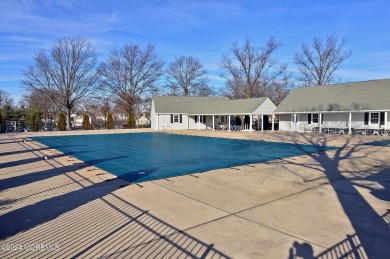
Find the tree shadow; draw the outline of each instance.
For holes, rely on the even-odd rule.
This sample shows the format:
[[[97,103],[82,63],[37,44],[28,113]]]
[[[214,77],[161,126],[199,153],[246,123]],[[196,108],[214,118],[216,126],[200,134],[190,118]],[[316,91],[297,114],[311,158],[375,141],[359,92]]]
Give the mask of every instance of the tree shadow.
[[[27,153],[37,151],[47,150],[49,148],[39,148],[35,149],[30,149],[30,150],[28,149],[18,150],[3,152],[0,153],[1,156],[18,155],[25,153]]]
[[[0,139],[0,145],[3,144],[12,144],[16,142],[14,141],[1,141]]]
[[[0,181],[0,191],[3,191],[8,189],[13,188],[40,181],[66,173],[70,171],[76,170],[80,168],[79,167],[78,165],[69,165],[71,166],[66,166],[58,168],[54,168],[42,171],[27,174],[9,178],[4,179]]]
[[[370,171],[364,172],[359,171],[359,164],[354,162],[363,158],[368,159],[363,152],[359,157],[356,152],[371,148],[363,145],[361,141],[357,141],[351,142],[351,137],[346,137],[344,143],[337,149],[332,152],[323,152],[317,155],[311,156],[314,161],[313,165],[308,164],[296,163],[289,161],[290,163],[321,172],[324,178],[334,191],[343,210],[355,231],[353,236],[347,236],[347,239],[341,242],[349,242],[351,247],[354,240],[359,240],[359,244],[358,248],[355,252],[347,251],[352,253],[357,258],[361,258],[362,251],[366,254],[368,258],[382,258],[390,254],[390,229],[388,225],[355,187],[363,187],[371,191],[372,196],[384,200],[389,200],[390,196],[389,188],[390,178],[390,169],[386,168],[377,173],[378,168],[382,168],[388,164],[382,164]],[[327,146],[332,137],[321,135],[317,135],[313,137],[294,134],[284,138],[288,138],[297,143],[305,142],[316,146]],[[307,247],[311,244],[304,244],[294,243],[289,252],[296,250],[295,256],[300,256],[300,254],[305,254],[304,258],[315,258],[310,251],[314,250]],[[385,188],[379,189],[372,188],[370,184],[359,183],[359,181],[364,181],[375,182]],[[340,162],[348,160],[350,167],[348,170],[340,171]],[[338,252],[336,256],[332,256],[329,258],[344,258],[343,252]],[[322,258],[326,257],[324,253],[315,257]],[[341,245],[340,244],[327,250],[334,250]],[[314,179],[309,179],[306,181],[315,181],[319,178]]]
[[[215,248],[213,244],[208,244],[171,225],[113,193],[117,189],[122,187],[126,181],[118,179],[85,186],[79,185],[83,188],[58,196],[49,198],[34,204],[20,208],[0,216],[0,239],[7,239],[7,242],[12,242],[14,236],[18,241],[37,243],[48,243],[57,242],[61,249],[54,251],[46,251],[42,250],[28,251],[19,250],[15,251],[4,251],[3,256],[21,258],[28,256],[37,257],[87,257],[92,258],[99,257],[111,257],[144,258],[157,256],[161,257],[216,258],[230,258]],[[82,179],[89,180],[78,174]]]
[[[119,187],[120,183],[118,180],[110,183],[104,182],[95,184],[83,188],[79,190],[68,193],[48,199],[39,202],[31,205],[29,205],[0,216],[0,239],[4,239],[11,236],[39,225],[51,220],[52,220],[61,215],[93,200],[112,192]]]
[[[35,158],[30,158],[14,161],[2,163],[0,163],[0,168],[4,168],[18,166],[33,163],[38,162],[43,160],[43,157],[33,157]]]
[[[84,163],[78,163],[71,165],[67,166],[63,166],[59,168],[48,169],[48,170],[22,175],[4,179],[0,181],[0,191],[25,185],[40,181],[63,174],[67,172],[80,169],[80,167],[84,167]],[[117,156],[119,157],[86,160],[85,164],[93,165],[108,161],[111,161],[124,158],[128,156]],[[82,151],[80,152],[67,152],[66,155],[70,155],[82,153],[87,153],[87,151]]]
[[[17,155],[25,153],[34,152],[39,152],[41,151],[54,149],[61,148],[72,147],[79,146],[83,146],[81,145],[74,145],[70,146],[66,145],[60,145],[48,147],[32,148],[29,149],[22,145],[25,149],[20,150],[16,150],[4,152],[0,152],[0,155],[3,156],[13,155]],[[14,144],[18,142],[10,142],[10,144],[12,143]]]

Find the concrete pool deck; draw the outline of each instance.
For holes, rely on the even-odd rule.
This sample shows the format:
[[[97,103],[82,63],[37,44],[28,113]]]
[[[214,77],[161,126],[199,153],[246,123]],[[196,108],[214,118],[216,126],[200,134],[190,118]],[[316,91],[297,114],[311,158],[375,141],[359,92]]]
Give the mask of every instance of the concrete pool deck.
[[[10,134],[0,134],[0,244],[4,258],[45,257],[121,257],[144,258],[148,257],[251,258],[295,258],[294,256],[309,258],[318,257],[339,258],[345,255],[352,258],[360,257],[383,258],[390,253],[390,147],[382,147],[361,145],[366,142],[390,138],[379,136],[307,135],[275,132],[257,132],[251,133],[216,131],[178,131],[174,134],[182,134],[302,143],[337,146],[341,148],[321,154],[306,155],[268,162],[215,170],[207,172],[132,185],[101,170],[31,141],[19,141],[29,136],[67,134],[69,132],[58,132]],[[100,134],[108,131],[76,131],[69,134]],[[127,130],[115,130],[108,133],[138,132]]]

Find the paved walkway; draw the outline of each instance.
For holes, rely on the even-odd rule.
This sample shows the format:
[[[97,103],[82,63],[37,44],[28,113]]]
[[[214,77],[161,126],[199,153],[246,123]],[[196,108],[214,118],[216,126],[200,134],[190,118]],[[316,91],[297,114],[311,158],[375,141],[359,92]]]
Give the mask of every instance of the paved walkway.
[[[177,134],[189,134],[327,145],[334,145],[341,148],[321,154],[307,155],[280,160],[223,169],[134,185],[119,179],[99,169],[36,143],[22,140],[34,134],[67,134],[62,132],[9,134],[0,134],[0,241],[2,258],[47,257],[108,257],[145,258],[149,257],[244,258],[275,258],[316,257],[339,258],[345,255],[352,257],[384,258],[390,254],[390,147],[378,147],[362,145],[366,141],[389,139],[388,137],[365,137],[309,135],[271,132],[257,133],[194,131],[178,131]],[[94,134],[108,133],[104,131],[89,131]],[[130,131],[122,130],[109,133],[121,133]],[[81,131],[71,134],[85,134]]]

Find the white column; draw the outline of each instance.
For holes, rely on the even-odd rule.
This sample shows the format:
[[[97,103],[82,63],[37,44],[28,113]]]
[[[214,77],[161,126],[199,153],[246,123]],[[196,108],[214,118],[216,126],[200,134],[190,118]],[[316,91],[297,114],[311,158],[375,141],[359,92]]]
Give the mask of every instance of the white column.
[[[387,130],[387,124],[388,118],[387,120],[388,116],[387,118],[387,112],[385,112],[384,121],[384,129]]]
[[[294,131],[297,131],[297,114],[294,113],[293,118]]]
[[[274,114],[270,115],[272,116],[272,131],[274,131],[274,121],[275,115]]]
[[[230,115],[228,115],[228,131],[230,132],[231,131],[230,122]]]
[[[348,125],[349,129],[348,130],[348,134],[352,134],[352,128],[351,123],[352,125],[352,114],[350,111],[349,116],[349,120]]]
[[[200,115],[198,115],[198,130],[200,130]]]
[[[253,118],[252,114],[248,115],[250,116],[250,121],[249,132],[253,131],[252,130],[252,126]]]
[[[321,124],[322,120],[322,113],[319,113],[319,122],[318,120],[319,126],[319,133],[323,132],[322,131],[322,122]]]
[[[212,131],[216,130],[215,129],[215,117],[216,116],[212,115]]]
[[[156,122],[157,126],[157,132],[159,129],[159,114],[157,114]]]

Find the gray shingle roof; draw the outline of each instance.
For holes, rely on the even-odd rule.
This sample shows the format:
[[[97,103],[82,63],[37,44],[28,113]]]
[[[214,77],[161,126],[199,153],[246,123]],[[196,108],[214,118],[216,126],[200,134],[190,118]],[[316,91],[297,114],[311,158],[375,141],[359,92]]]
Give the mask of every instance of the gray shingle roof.
[[[155,113],[167,113],[165,114],[173,113],[189,113],[189,112],[193,105],[198,103],[203,104],[203,103],[219,101],[224,100],[229,100],[225,97],[194,97],[174,96],[156,96],[152,99],[154,100]]]
[[[236,115],[241,114],[249,114],[254,112],[267,98],[265,96],[260,98],[243,99],[229,100],[218,100],[214,102],[201,103],[197,103],[193,105],[188,114],[196,115],[199,114],[210,114],[208,115],[217,114],[221,114],[219,115],[228,114],[232,114]]]
[[[231,114],[235,115],[242,114],[249,114],[256,110],[267,98],[266,97],[246,99],[229,100],[228,98],[224,97],[193,97],[171,96],[160,96],[154,98],[155,113],[184,113],[194,115],[212,115],[212,114],[216,115]]]
[[[274,112],[276,113],[305,112],[325,112],[348,111],[369,111],[390,110],[390,79],[384,79],[382,80],[376,80],[339,84],[320,86],[304,87],[296,89],[286,97]]]

